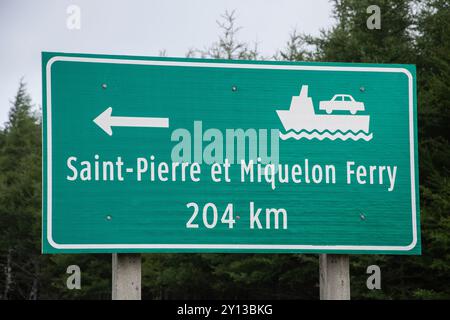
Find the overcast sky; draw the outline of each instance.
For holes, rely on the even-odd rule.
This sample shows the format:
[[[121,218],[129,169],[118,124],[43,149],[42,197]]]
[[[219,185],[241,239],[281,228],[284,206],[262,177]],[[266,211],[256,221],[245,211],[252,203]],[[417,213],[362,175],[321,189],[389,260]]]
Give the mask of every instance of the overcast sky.
[[[334,23],[331,16],[332,6],[328,0],[162,0],[71,0],[0,0],[0,127],[7,119],[10,103],[16,92],[20,78],[23,76],[35,104],[41,105],[41,66],[40,61],[41,51],[45,51],[157,56],[161,50],[166,50],[167,56],[184,57],[189,48],[204,48],[216,40],[219,32],[216,21],[226,10],[236,10],[237,22],[242,28],[237,37],[242,41],[257,42],[262,55],[269,57],[284,46],[291,31],[295,29],[301,32],[317,35],[321,29],[329,28]],[[66,8],[71,5],[77,5],[81,11],[81,28],[77,30],[68,30],[66,23],[69,15]]]

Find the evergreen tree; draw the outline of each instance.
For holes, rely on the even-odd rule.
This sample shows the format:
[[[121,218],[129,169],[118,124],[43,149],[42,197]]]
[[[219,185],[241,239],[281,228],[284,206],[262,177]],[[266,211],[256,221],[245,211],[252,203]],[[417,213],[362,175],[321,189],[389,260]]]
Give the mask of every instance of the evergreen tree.
[[[12,298],[36,299],[38,294],[40,267],[40,252],[41,186],[41,134],[40,124],[32,115],[31,99],[27,92],[25,83],[21,81],[9,114],[9,119],[5,126],[0,152],[0,229],[2,230],[0,247],[1,253],[1,262],[3,266],[2,279],[2,299]]]
[[[222,15],[220,20],[216,21],[221,33],[218,40],[205,49],[190,49],[186,55],[188,57],[196,57],[217,59],[236,60],[256,60],[261,58],[258,49],[257,42],[252,45],[246,42],[239,41],[237,38],[238,33],[242,27],[236,25],[236,14],[234,10],[230,12],[227,11]]]

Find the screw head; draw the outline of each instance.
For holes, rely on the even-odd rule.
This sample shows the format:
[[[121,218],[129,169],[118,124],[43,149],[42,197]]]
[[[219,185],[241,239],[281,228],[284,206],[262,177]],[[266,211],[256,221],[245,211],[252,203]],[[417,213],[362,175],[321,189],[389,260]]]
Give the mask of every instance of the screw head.
[[[365,87],[360,87],[360,91],[363,92],[365,92]]]
[[[108,88],[107,87],[107,84],[104,83],[100,86],[104,89]]]
[[[364,214],[362,213],[361,212],[360,217],[361,220],[365,220],[366,218]]]
[[[233,85],[231,89],[234,93],[235,92],[237,91],[237,86]]]
[[[107,215],[106,218],[106,220],[110,221],[111,219],[112,221],[112,216],[111,215]]]

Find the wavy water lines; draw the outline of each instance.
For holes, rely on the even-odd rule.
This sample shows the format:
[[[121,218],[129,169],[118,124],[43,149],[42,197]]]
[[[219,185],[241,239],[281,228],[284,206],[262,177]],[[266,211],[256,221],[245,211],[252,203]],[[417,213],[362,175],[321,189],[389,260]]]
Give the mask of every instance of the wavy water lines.
[[[331,132],[327,130],[320,132],[316,130],[310,132],[306,131],[301,131],[297,132],[293,130],[283,133],[280,132],[280,137],[283,141],[291,138],[297,140],[304,138],[310,140],[315,139],[322,140],[327,139],[334,140],[339,139],[344,141],[350,139],[355,141],[360,140],[370,141],[373,137],[373,133],[367,134],[362,131],[355,132],[349,131],[344,132],[340,131]]]

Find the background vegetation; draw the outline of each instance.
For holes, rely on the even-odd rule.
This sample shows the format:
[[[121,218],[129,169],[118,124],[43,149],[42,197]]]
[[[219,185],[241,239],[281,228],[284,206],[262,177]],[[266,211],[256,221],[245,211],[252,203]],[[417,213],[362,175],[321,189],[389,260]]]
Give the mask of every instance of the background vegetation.
[[[450,299],[450,150],[449,146],[450,88],[450,5],[448,0],[369,0],[334,0],[335,26],[315,37],[293,30],[286,45],[271,57],[261,57],[256,44],[239,41],[235,13],[227,12],[218,22],[221,32],[217,42],[203,49],[190,49],[186,56],[231,59],[270,59],[298,61],[372,62],[417,64],[418,73],[418,99],[421,219],[423,256],[351,255],[351,293],[353,299]],[[21,80],[16,97],[11,103],[9,119],[0,132],[0,299],[110,299],[111,285],[111,255],[41,255],[41,121],[26,90],[26,84]],[[221,298],[236,299],[317,299],[319,295],[318,284],[318,256],[293,254],[144,254],[143,269],[143,299]],[[372,264],[380,265],[382,272],[382,289],[371,291],[366,288],[366,267]],[[72,264],[80,265],[82,272],[82,290],[68,290],[66,286],[66,267]],[[365,10],[372,3],[381,7],[381,30],[370,30],[365,26],[368,15]]]

